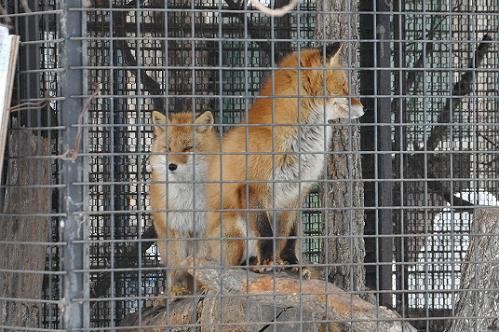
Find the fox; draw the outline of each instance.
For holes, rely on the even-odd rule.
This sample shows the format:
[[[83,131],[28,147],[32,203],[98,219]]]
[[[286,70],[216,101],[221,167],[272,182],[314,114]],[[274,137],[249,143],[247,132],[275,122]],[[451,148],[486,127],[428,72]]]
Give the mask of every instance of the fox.
[[[361,117],[364,112],[362,102],[350,94],[347,72],[343,69],[344,57],[344,47],[338,42],[321,49],[305,49],[289,54],[280,61],[279,67],[261,87],[259,95],[249,109],[246,121],[226,133],[221,144],[221,154],[210,163],[208,175],[210,180],[207,186],[208,223],[206,236],[208,257],[219,260],[226,265],[255,264],[257,272],[264,272],[278,265],[287,265],[294,272],[299,272],[296,237],[300,232],[298,213],[304,199],[324,170],[326,153],[329,149],[332,138],[332,129],[327,121],[339,119],[353,119]],[[310,278],[310,271],[303,269],[303,278]],[[276,239],[275,245],[272,240],[273,235]]]
[[[174,113],[167,116],[155,110],[152,114],[152,121],[154,137],[151,149],[152,154],[150,158],[151,172],[150,198],[154,228],[157,234],[157,244],[160,257],[167,268],[167,290],[170,295],[176,296],[188,294],[194,292],[194,282],[191,276],[185,271],[179,268],[180,262],[189,256],[205,256],[205,248],[201,240],[206,232],[207,222],[205,191],[205,184],[211,156],[202,152],[217,152],[219,148],[219,142],[218,137],[213,128],[214,120],[211,111],[206,111],[194,119],[192,113]]]

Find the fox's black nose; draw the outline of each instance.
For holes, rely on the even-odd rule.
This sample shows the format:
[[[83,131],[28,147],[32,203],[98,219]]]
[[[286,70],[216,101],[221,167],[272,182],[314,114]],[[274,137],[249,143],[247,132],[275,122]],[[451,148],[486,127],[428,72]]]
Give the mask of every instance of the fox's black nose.
[[[177,169],[177,165],[173,163],[170,163],[168,166],[169,170],[171,171],[175,171]]]

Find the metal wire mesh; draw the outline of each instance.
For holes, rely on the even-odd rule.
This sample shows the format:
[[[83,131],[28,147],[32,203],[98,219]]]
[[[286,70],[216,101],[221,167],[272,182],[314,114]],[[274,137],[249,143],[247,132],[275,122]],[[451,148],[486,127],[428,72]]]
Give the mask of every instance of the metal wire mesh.
[[[27,326],[30,330],[114,330],[120,327],[139,328],[146,324],[145,310],[162,304],[167,283],[164,265],[159,256],[150,211],[151,110],[161,110],[167,114],[212,110],[220,136],[244,120],[264,80],[274,77],[278,61],[288,53],[310,47],[322,47],[320,26],[334,25],[315,0],[305,0],[288,16],[272,18],[252,9],[244,2],[201,0],[194,1],[122,0],[69,1],[43,0],[18,1],[2,0],[0,19],[22,38],[12,103],[47,100],[43,107],[25,110],[12,114],[11,131],[26,129],[47,141],[50,153],[40,158],[50,161],[50,211],[31,211],[32,215],[43,213],[49,220],[45,241],[13,243],[40,248],[45,254],[44,269],[22,271],[9,266],[0,266],[0,284],[22,286],[21,275],[42,274],[41,293],[27,298],[16,298],[21,293],[4,289],[0,297],[0,326],[4,329]],[[337,40],[357,43],[360,66],[351,57],[348,72],[360,71],[360,94],[368,112],[360,122],[341,127],[347,138],[345,151],[335,150],[331,157],[348,155],[346,175],[334,177],[325,170],[307,197],[299,214],[303,229],[300,256],[305,263],[321,268],[322,277],[343,287],[346,291],[389,306],[399,313],[398,320],[409,321],[420,331],[443,331],[456,315],[461,275],[469,244],[475,206],[497,206],[498,82],[497,1],[481,0],[476,2],[450,1],[398,1],[393,3],[360,1],[360,11],[353,7],[337,14],[350,17],[350,26],[341,26]],[[279,330],[278,311],[274,305],[263,322],[251,322],[248,306],[246,320],[218,327],[222,329],[266,327]],[[59,157],[70,148],[81,130],[82,138],[76,161]],[[34,320],[7,315],[15,303],[24,303]],[[365,211],[365,230],[355,234],[354,212]],[[360,183],[365,194],[363,207],[355,206],[353,184]],[[455,84],[470,72],[470,86],[460,99]],[[310,328],[303,312],[290,320],[303,331]],[[365,288],[357,289],[354,268],[365,271]],[[352,127],[361,128],[362,152],[350,151],[358,137]],[[476,67],[477,48],[485,43],[489,49]],[[345,195],[345,206],[331,206],[331,196]],[[7,210],[0,215],[0,221],[6,225],[17,214]],[[362,180],[350,168],[361,167],[353,160],[362,154]],[[0,233],[0,246],[9,249],[9,233]],[[2,196],[16,186],[5,185],[11,173],[2,181]],[[82,103],[91,99],[89,109],[79,121]],[[343,226],[346,233],[331,235],[331,231]],[[348,225],[336,225],[333,220],[349,220]],[[361,249],[353,242],[366,236]],[[17,156],[7,155],[9,169]],[[140,326],[128,323],[133,315]],[[201,323],[195,320],[194,329],[200,329]],[[287,2],[277,0],[276,8]],[[331,258],[332,248],[339,254]],[[359,254],[364,262],[354,260]],[[26,156],[34,160],[41,156]]]

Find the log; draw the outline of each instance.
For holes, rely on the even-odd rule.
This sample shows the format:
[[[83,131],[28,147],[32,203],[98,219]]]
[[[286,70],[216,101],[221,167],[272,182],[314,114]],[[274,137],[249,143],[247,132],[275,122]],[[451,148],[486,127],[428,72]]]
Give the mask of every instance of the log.
[[[499,232],[499,209],[485,208],[476,211],[474,220],[471,228],[470,243],[462,270],[460,290],[455,311],[455,318],[451,322],[447,330],[449,332],[474,331],[499,331]]]
[[[44,138],[33,135],[31,131],[18,129],[12,131],[9,137],[9,158],[7,170],[7,185],[3,201],[2,214],[0,221],[0,325],[4,327],[8,326],[23,327],[38,327],[42,303],[34,301],[42,298],[43,271],[45,270],[46,250],[45,243],[49,241],[49,232],[50,219],[47,214],[51,212],[51,191],[49,187],[51,176],[51,158],[41,159],[35,157],[50,155],[49,146]],[[34,185],[42,187],[31,187]]]
[[[183,264],[189,271],[203,286],[207,293],[197,301],[192,298],[179,300],[169,304],[168,307],[164,304],[148,309],[141,314],[141,326],[137,314],[123,322],[122,326],[136,326],[138,330],[147,331],[146,325],[150,327],[149,331],[160,331],[165,329],[166,325],[179,324],[175,328],[181,329],[182,325],[195,324],[203,331],[219,331],[223,325],[224,330],[233,331],[262,331],[266,329],[284,331],[365,331],[374,330],[395,332],[396,331],[416,331],[412,326],[402,321],[398,314],[384,307],[374,305],[340,289],[332,284],[321,280],[301,280],[283,272],[274,275],[253,273],[240,269],[223,270],[213,262],[197,258],[194,271],[193,260],[190,256]]]

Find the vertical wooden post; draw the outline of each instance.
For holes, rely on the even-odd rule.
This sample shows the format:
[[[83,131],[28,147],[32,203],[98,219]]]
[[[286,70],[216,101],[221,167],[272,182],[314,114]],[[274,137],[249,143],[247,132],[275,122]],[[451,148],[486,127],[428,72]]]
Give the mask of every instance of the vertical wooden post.
[[[329,268],[328,277],[339,287],[345,290],[365,290],[365,273],[364,264],[365,249],[363,237],[364,231],[364,211],[358,208],[363,207],[364,194],[363,189],[360,156],[357,152],[360,150],[360,133],[357,120],[352,120],[350,125],[334,123],[332,148],[327,167],[327,179],[332,181],[324,185],[322,189],[328,192],[323,195],[327,200],[325,207],[345,208],[341,210],[331,210],[326,213],[324,233],[325,237],[322,264],[335,264]],[[356,40],[358,36],[357,27],[358,15],[352,15],[350,11],[356,11],[358,7],[358,1],[342,0],[324,1],[317,1],[317,17],[316,34],[318,39],[331,41],[344,40]],[[348,67],[355,67],[357,62],[353,43],[348,43]],[[355,95],[358,90],[358,80],[355,74],[350,74],[350,93]],[[351,181],[333,181],[342,179]],[[342,153],[350,150],[353,153]]]
[[[51,161],[48,157],[50,153],[48,144],[44,138],[32,135],[31,131],[18,129],[11,133],[9,139],[9,159],[6,171],[7,185],[3,199],[2,214],[0,218],[0,325],[4,327],[8,326],[33,328],[38,326],[38,320],[41,313],[41,303],[29,300],[39,300],[42,296],[43,272],[45,268],[46,252],[46,244],[49,239],[49,233],[51,202]]]

